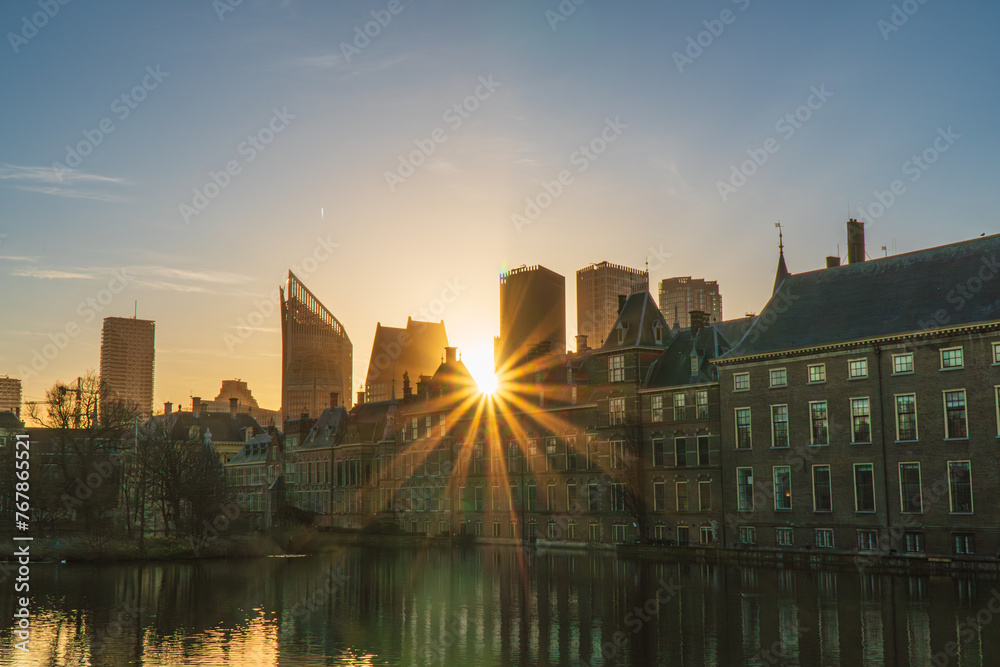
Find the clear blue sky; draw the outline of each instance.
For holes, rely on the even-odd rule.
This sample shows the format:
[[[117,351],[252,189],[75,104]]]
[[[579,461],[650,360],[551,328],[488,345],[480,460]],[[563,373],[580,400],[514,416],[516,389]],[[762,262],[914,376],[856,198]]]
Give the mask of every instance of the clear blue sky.
[[[0,374],[17,375],[59,330],[80,327],[42,371],[25,378],[26,399],[39,398],[47,386],[97,366],[101,316],[137,314],[157,321],[156,402],[188,403],[188,395],[214,396],[223,378],[246,379],[265,407],[279,407],[280,343],[276,310],[249,330],[237,329],[292,267],[345,325],[355,345],[354,384],[363,380],[376,322],[399,327],[422,310],[444,323],[470,366],[489,368],[498,321],[498,272],[504,267],[540,263],[567,276],[569,334],[575,331],[575,269],[603,260],[641,267],[648,256],[652,279],[688,274],[720,281],[727,317],[759,310],[768,297],[776,259],[775,220],[783,222],[789,270],[808,271],[845,246],[845,218],[879,212],[876,195],[898,179],[896,200],[868,228],[868,254],[907,251],[997,232],[999,5],[993,2],[829,2],[574,2],[540,1],[271,1],[89,2],[43,2],[12,0],[0,7],[0,83]],[[86,299],[98,298],[122,268],[126,283],[98,315]],[[511,216],[531,214],[526,197],[546,205],[520,231]],[[754,155],[762,165],[744,164],[745,184],[731,172]],[[604,153],[588,158],[578,150],[591,142]],[[927,151],[934,164],[907,162]],[[561,194],[548,201],[543,184]]]

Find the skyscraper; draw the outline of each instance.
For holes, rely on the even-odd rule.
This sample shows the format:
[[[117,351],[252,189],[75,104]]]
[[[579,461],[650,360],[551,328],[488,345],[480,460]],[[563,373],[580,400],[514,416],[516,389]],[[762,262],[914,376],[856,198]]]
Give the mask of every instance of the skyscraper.
[[[107,317],[103,322],[100,362],[100,375],[102,382],[106,384],[110,397],[135,402],[144,417],[152,416],[155,348],[155,322],[151,320],[141,320],[133,318]]]
[[[397,397],[402,395],[404,371],[414,382],[422,375],[433,375],[442,362],[442,354],[448,343],[444,322],[420,322],[409,317],[405,328],[387,327],[377,324],[365,385],[366,402],[386,401],[392,397],[393,380]]]
[[[677,321],[682,329],[691,325],[689,312],[696,310],[706,312],[709,317],[709,322],[723,322],[722,307],[722,299],[717,281],[708,281],[687,276],[664,279],[659,284],[659,309],[664,318],[671,326]]]
[[[350,407],[351,401],[353,350],[352,344],[343,326],[290,270],[285,286],[281,290],[282,344],[282,412],[286,420],[307,412],[315,419],[331,402],[331,392],[339,393],[339,404]]]
[[[606,262],[596,263],[577,271],[577,335],[588,335],[590,344],[595,347],[602,345],[615,323],[618,315],[619,295],[630,296],[633,292],[648,292],[648,271],[635,269]]]
[[[565,320],[565,280],[563,276],[541,266],[522,266],[500,275],[500,334],[495,345],[495,365],[498,369],[520,358],[534,346],[547,343],[550,352],[565,352],[566,343]]]
[[[22,389],[21,380],[17,378],[11,378],[6,375],[0,378],[0,412],[10,411],[19,417],[22,398]]]

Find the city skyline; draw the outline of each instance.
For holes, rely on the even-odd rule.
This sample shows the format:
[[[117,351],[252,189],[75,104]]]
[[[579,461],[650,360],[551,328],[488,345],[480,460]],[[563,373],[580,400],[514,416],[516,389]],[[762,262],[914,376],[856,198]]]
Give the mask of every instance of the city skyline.
[[[137,315],[159,322],[155,405],[213,392],[223,378],[244,377],[267,408],[280,405],[280,334],[276,288],[291,267],[344,325],[356,345],[353,378],[364,378],[376,321],[442,320],[467,364],[490,362],[499,325],[495,277],[512,266],[542,264],[565,277],[595,261],[650,268],[650,281],[693,274],[720,281],[730,315],[761,309],[771,288],[775,221],[782,220],[790,271],[818,268],[841,246],[844,217],[866,219],[870,255],[929,247],[989,232],[996,202],[989,181],[1000,140],[992,128],[997,92],[978,72],[999,53],[989,29],[999,9],[991,4],[920,5],[913,15],[894,16],[893,4],[851,2],[821,7],[778,7],[742,0],[713,7],[655,7],[636,2],[604,7],[589,2],[563,17],[557,2],[483,7],[444,3],[407,3],[367,40],[356,35],[389,5],[285,3],[279,6],[138,7],[116,2],[86,11],[70,3],[34,32],[23,27],[37,6],[13,4],[0,9],[10,67],[2,75],[11,91],[0,169],[0,273],[6,288],[0,297],[0,372],[14,375],[53,345],[24,382],[24,400],[40,400],[46,388],[97,368],[101,319]],[[567,291],[567,343],[575,329],[575,297]]]

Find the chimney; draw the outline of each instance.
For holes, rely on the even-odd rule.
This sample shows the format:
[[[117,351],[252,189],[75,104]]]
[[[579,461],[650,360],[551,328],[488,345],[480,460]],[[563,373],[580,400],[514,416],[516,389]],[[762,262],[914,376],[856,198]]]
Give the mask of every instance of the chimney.
[[[235,417],[238,413],[238,398],[232,396],[229,400],[229,408],[231,416]]]
[[[864,224],[855,219],[850,219],[847,223],[848,245],[848,264],[863,263],[866,257],[865,248],[865,241]]]
[[[587,351],[590,349],[587,345],[588,335],[576,335],[576,345],[578,353]]]
[[[358,390],[357,392],[357,396],[356,405],[360,405],[364,404],[365,400],[365,394],[364,390]]]
[[[192,411],[197,417],[201,412],[200,408],[201,402],[200,397],[192,397]]]
[[[709,324],[709,314],[704,311],[698,310],[689,311],[691,325],[690,329],[692,335],[696,335],[701,329]]]
[[[164,415],[168,415],[172,414],[172,407],[173,407],[171,402],[165,402],[164,405]]]
[[[626,295],[618,294],[618,307],[617,314],[621,315],[621,313],[624,308],[627,297]]]
[[[339,407],[339,391],[330,391],[330,407],[331,409]]]
[[[455,362],[457,357],[457,347],[445,347],[446,357],[446,363],[450,364]]]
[[[828,256],[826,259],[826,268],[835,268],[840,266],[840,256]]]
[[[207,402],[199,402],[199,415],[204,415],[207,413],[207,409],[208,405]]]

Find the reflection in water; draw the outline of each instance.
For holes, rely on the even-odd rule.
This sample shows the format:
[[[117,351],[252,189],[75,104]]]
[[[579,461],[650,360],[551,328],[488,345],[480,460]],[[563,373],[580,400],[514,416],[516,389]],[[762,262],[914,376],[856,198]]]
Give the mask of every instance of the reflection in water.
[[[132,565],[35,565],[32,569],[32,634],[29,655],[16,650],[9,628],[0,639],[0,663],[31,665],[422,665],[481,667],[497,665],[757,665],[1000,665],[1000,618],[1000,592],[994,579],[968,577],[884,576],[762,568],[734,568],[691,563],[641,563],[600,555],[535,554],[508,548],[417,552],[355,548],[309,558]],[[11,619],[13,599],[3,595],[0,612]]]

